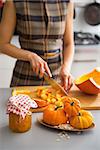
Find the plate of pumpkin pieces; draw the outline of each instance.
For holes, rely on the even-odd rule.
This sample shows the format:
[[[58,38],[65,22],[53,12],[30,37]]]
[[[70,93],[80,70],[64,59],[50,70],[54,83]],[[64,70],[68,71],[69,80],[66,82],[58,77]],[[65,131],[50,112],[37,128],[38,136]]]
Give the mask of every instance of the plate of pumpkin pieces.
[[[63,106],[61,105],[58,106],[53,104],[49,104],[47,108],[43,111],[43,115],[37,118],[38,122],[43,125],[50,128],[62,130],[69,131],[87,131],[94,128],[95,126],[94,119],[92,113],[89,111],[81,109],[80,102],[75,98],[65,96],[64,98],[63,96],[63,102],[64,100]]]

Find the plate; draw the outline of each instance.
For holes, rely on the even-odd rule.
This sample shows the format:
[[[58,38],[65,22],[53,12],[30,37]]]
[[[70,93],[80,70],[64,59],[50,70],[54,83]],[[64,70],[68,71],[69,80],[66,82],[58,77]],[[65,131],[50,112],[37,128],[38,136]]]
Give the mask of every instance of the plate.
[[[37,121],[41,124],[49,128],[61,130],[66,131],[73,131],[71,132],[75,131],[74,132],[84,131],[88,131],[94,128],[95,127],[95,123],[93,122],[91,126],[89,128],[85,129],[78,129],[74,128],[69,124],[62,124],[57,126],[53,126],[45,123],[43,121],[43,117],[41,116],[37,118]]]

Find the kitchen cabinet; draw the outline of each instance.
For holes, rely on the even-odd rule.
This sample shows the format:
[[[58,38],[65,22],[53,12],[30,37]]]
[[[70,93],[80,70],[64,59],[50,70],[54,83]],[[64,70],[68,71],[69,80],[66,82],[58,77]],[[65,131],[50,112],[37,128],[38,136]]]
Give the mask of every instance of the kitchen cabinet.
[[[5,88],[9,87],[10,85],[11,78],[14,65],[16,61],[16,59],[15,59],[3,54],[0,54],[0,87]],[[18,40],[18,36],[14,36],[11,41],[11,43],[17,46],[18,47],[20,47]]]
[[[16,59],[14,59],[5,55],[1,54],[0,55],[0,87],[4,88],[5,87],[9,87],[12,74],[13,69]]]
[[[82,75],[91,71],[96,67],[98,66],[93,62],[75,62],[72,64],[72,68],[71,72],[74,79],[77,78],[77,77]]]
[[[74,78],[75,78],[85,73],[87,73],[93,70],[95,67],[100,66],[100,57],[99,59],[100,55],[100,45],[93,45],[95,46],[91,45],[93,46],[87,45],[81,45],[79,46],[75,46],[75,51],[74,60],[72,65],[72,69],[71,72]]]

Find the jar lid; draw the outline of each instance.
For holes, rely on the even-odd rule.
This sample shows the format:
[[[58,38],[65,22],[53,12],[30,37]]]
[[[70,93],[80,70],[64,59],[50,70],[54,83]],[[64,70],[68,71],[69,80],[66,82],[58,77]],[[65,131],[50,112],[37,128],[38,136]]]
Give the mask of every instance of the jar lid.
[[[18,94],[18,95],[13,96],[9,98],[7,105],[7,114],[11,113],[11,112],[16,114],[22,116],[23,120],[24,119],[27,113],[28,113],[28,114],[32,112],[28,111],[31,109],[29,108],[37,108],[38,107],[36,102],[33,100],[27,95],[22,94]]]

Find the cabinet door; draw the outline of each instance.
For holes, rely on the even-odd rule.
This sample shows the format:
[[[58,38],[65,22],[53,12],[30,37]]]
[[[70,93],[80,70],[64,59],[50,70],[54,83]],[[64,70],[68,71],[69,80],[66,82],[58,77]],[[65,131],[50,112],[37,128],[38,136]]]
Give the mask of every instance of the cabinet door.
[[[0,88],[8,88],[10,85],[10,83],[12,75],[12,69],[0,69]]]
[[[10,57],[2,54],[0,56],[0,69],[12,69],[14,67],[16,60],[16,59]]]
[[[82,75],[91,71],[96,67],[97,67],[97,63],[95,62],[73,62],[71,72],[74,78],[78,78],[77,77]]]

